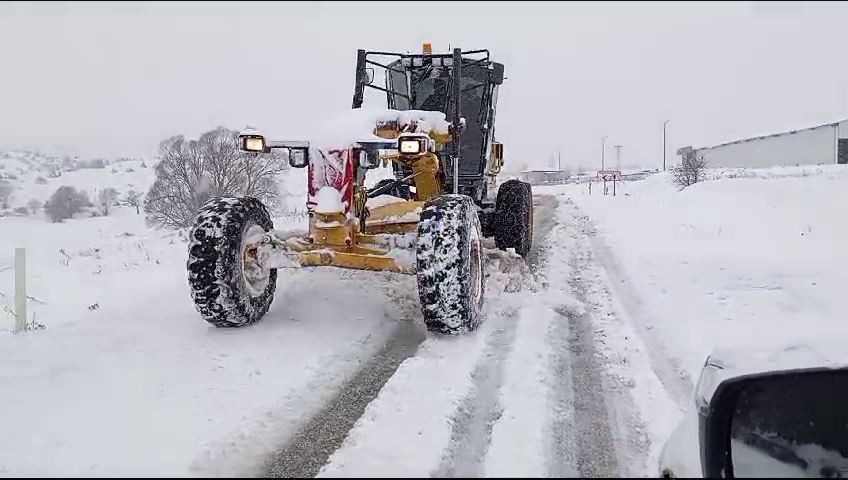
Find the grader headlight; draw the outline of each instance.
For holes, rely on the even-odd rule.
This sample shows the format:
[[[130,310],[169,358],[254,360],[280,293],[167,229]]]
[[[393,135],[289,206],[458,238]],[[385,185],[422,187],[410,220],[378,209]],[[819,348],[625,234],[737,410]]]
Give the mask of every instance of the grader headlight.
[[[264,137],[257,135],[250,135],[248,136],[242,136],[242,148],[247,151],[252,152],[257,152],[261,153],[266,151],[266,145]]]
[[[419,154],[423,150],[420,139],[404,139],[400,140],[399,145],[399,149],[400,153],[405,154]]]
[[[398,150],[401,155],[417,155],[426,153],[430,151],[430,138],[427,136],[419,135],[401,136],[398,140]]]

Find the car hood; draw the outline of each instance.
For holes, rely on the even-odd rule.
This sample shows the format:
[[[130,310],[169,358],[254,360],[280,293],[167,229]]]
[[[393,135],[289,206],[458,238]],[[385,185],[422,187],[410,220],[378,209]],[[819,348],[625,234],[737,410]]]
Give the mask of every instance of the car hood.
[[[697,395],[704,401],[710,400],[719,384],[726,379],[746,375],[789,370],[815,368],[848,368],[848,351],[845,347],[848,342],[848,338],[830,338],[826,340],[819,338],[788,342],[777,342],[752,346],[741,345],[717,348],[709,355],[698,382]]]

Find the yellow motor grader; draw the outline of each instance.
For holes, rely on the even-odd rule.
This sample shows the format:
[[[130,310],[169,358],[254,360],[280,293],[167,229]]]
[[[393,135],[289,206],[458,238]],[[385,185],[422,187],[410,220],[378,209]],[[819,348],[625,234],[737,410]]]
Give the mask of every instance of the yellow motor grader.
[[[498,254],[520,259],[529,252],[533,237],[533,202],[530,184],[511,179],[499,185],[495,182],[503,164],[503,146],[494,138],[497,95],[504,78],[504,65],[491,61],[487,50],[433,54],[428,43],[421,54],[358,51],[351,124],[368,128],[318,142],[274,140],[251,128],[239,134],[240,149],[262,155],[281,148],[294,168],[307,168],[309,228],[305,235],[275,231],[267,208],[254,197],[219,197],[209,200],[201,209],[191,233],[187,266],[192,298],[204,320],[219,327],[241,327],[262,319],[272,303],[279,268],[325,266],[416,274],[423,317],[429,330],[445,333],[464,333],[475,329],[479,324],[485,289],[483,238],[494,237]],[[364,94],[368,88],[385,93],[388,108],[363,109]],[[367,172],[390,163],[393,175],[368,188],[365,181]],[[385,72],[383,85],[375,85],[375,66]]]

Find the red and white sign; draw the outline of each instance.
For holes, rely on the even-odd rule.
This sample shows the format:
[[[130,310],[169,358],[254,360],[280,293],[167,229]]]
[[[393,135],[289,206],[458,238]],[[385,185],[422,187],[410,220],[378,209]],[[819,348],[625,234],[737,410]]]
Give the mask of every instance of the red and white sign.
[[[622,180],[622,176],[621,171],[617,170],[597,170],[597,176],[605,181],[611,181]]]

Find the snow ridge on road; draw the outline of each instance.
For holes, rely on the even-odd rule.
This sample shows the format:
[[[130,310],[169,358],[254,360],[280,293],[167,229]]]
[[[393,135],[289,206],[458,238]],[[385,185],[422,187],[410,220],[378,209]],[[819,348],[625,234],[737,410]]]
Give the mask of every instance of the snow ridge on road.
[[[595,237],[596,229],[590,218],[568,199],[562,201],[560,223],[574,243],[569,244],[571,253],[568,260],[571,270],[570,284],[576,295],[585,305],[586,313],[577,317],[572,324],[585,338],[585,345],[591,345],[596,363],[601,369],[600,379],[609,431],[614,438],[619,474],[623,476],[653,475],[661,444],[656,439],[666,438],[682,412],[674,399],[674,393],[663,380],[663,375],[673,370],[675,365],[672,359],[648,348],[650,340],[643,337],[645,321],[628,308],[639,304],[638,298],[630,290],[628,299],[621,299],[615,286],[621,284],[627,285],[630,280],[620,270],[611,275],[605,267],[615,260],[600,238]]]
[[[508,304],[504,309],[496,312],[489,321],[497,322],[488,337],[486,350],[471,373],[472,387],[458,407],[451,420],[452,430],[451,440],[444,452],[441,464],[432,477],[482,477],[486,468],[485,462],[492,439],[493,429],[504,413],[503,397],[509,395],[503,388],[508,366],[515,363],[515,358],[510,362],[519,326],[526,327],[527,319],[520,316],[517,307]],[[555,198],[544,197],[533,199],[536,208],[535,223],[535,236],[540,239],[527,254],[531,275],[537,274],[544,256],[540,251],[552,226],[553,213],[557,203]],[[525,279],[525,288],[535,288],[535,281]],[[509,380],[516,381],[514,376]]]
[[[667,390],[681,408],[685,407],[692,397],[694,386],[693,380],[672,356],[668,355],[660,340],[652,333],[650,323],[644,319],[645,314],[641,301],[607,245],[597,236],[595,227],[590,227],[589,236],[598,262],[608,277],[608,282],[611,288],[610,295],[617,299],[632,316],[641,319],[635,323],[639,331],[640,337],[650,346],[649,350],[652,367]],[[588,217],[581,215],[584,219],[588,222]]]
[[[558,222],[553,232],[557,247],[550,252],[549,280],[552,286],[550,301],[558,317],[550,336],[557,353],[551,363],[559,380],[551,390],[551,402],[555,413],[551,420],[552,441],[548,476],[595,477],[618,477],[628,470],[621,453],[629,448],[615,429],[611,418],[633,401],[627,397],[611,397],[608,392],[609,383],[603,363],[606,359],[597,350],[597,310],[587,304],[586,293],[588,282],[582,276],[592,261],[585,232],[569,203],[565,201],[558,208]]]
[[[491,439],[493,425],[499,420],[503,412],[503,408],[499,400],[504,374],[504,363],[511,350],[512,343],[515,337],[517,321],[514,310],[501,313],[488,321],[498,320],[498,325],[488,337],[486,350],[471,374],[472,388],[463,399],[451,420],[452,430],[450,443],[444,452],[442,461],[437,471],[433,473],[432,477],[481,477],[482,462]]]

